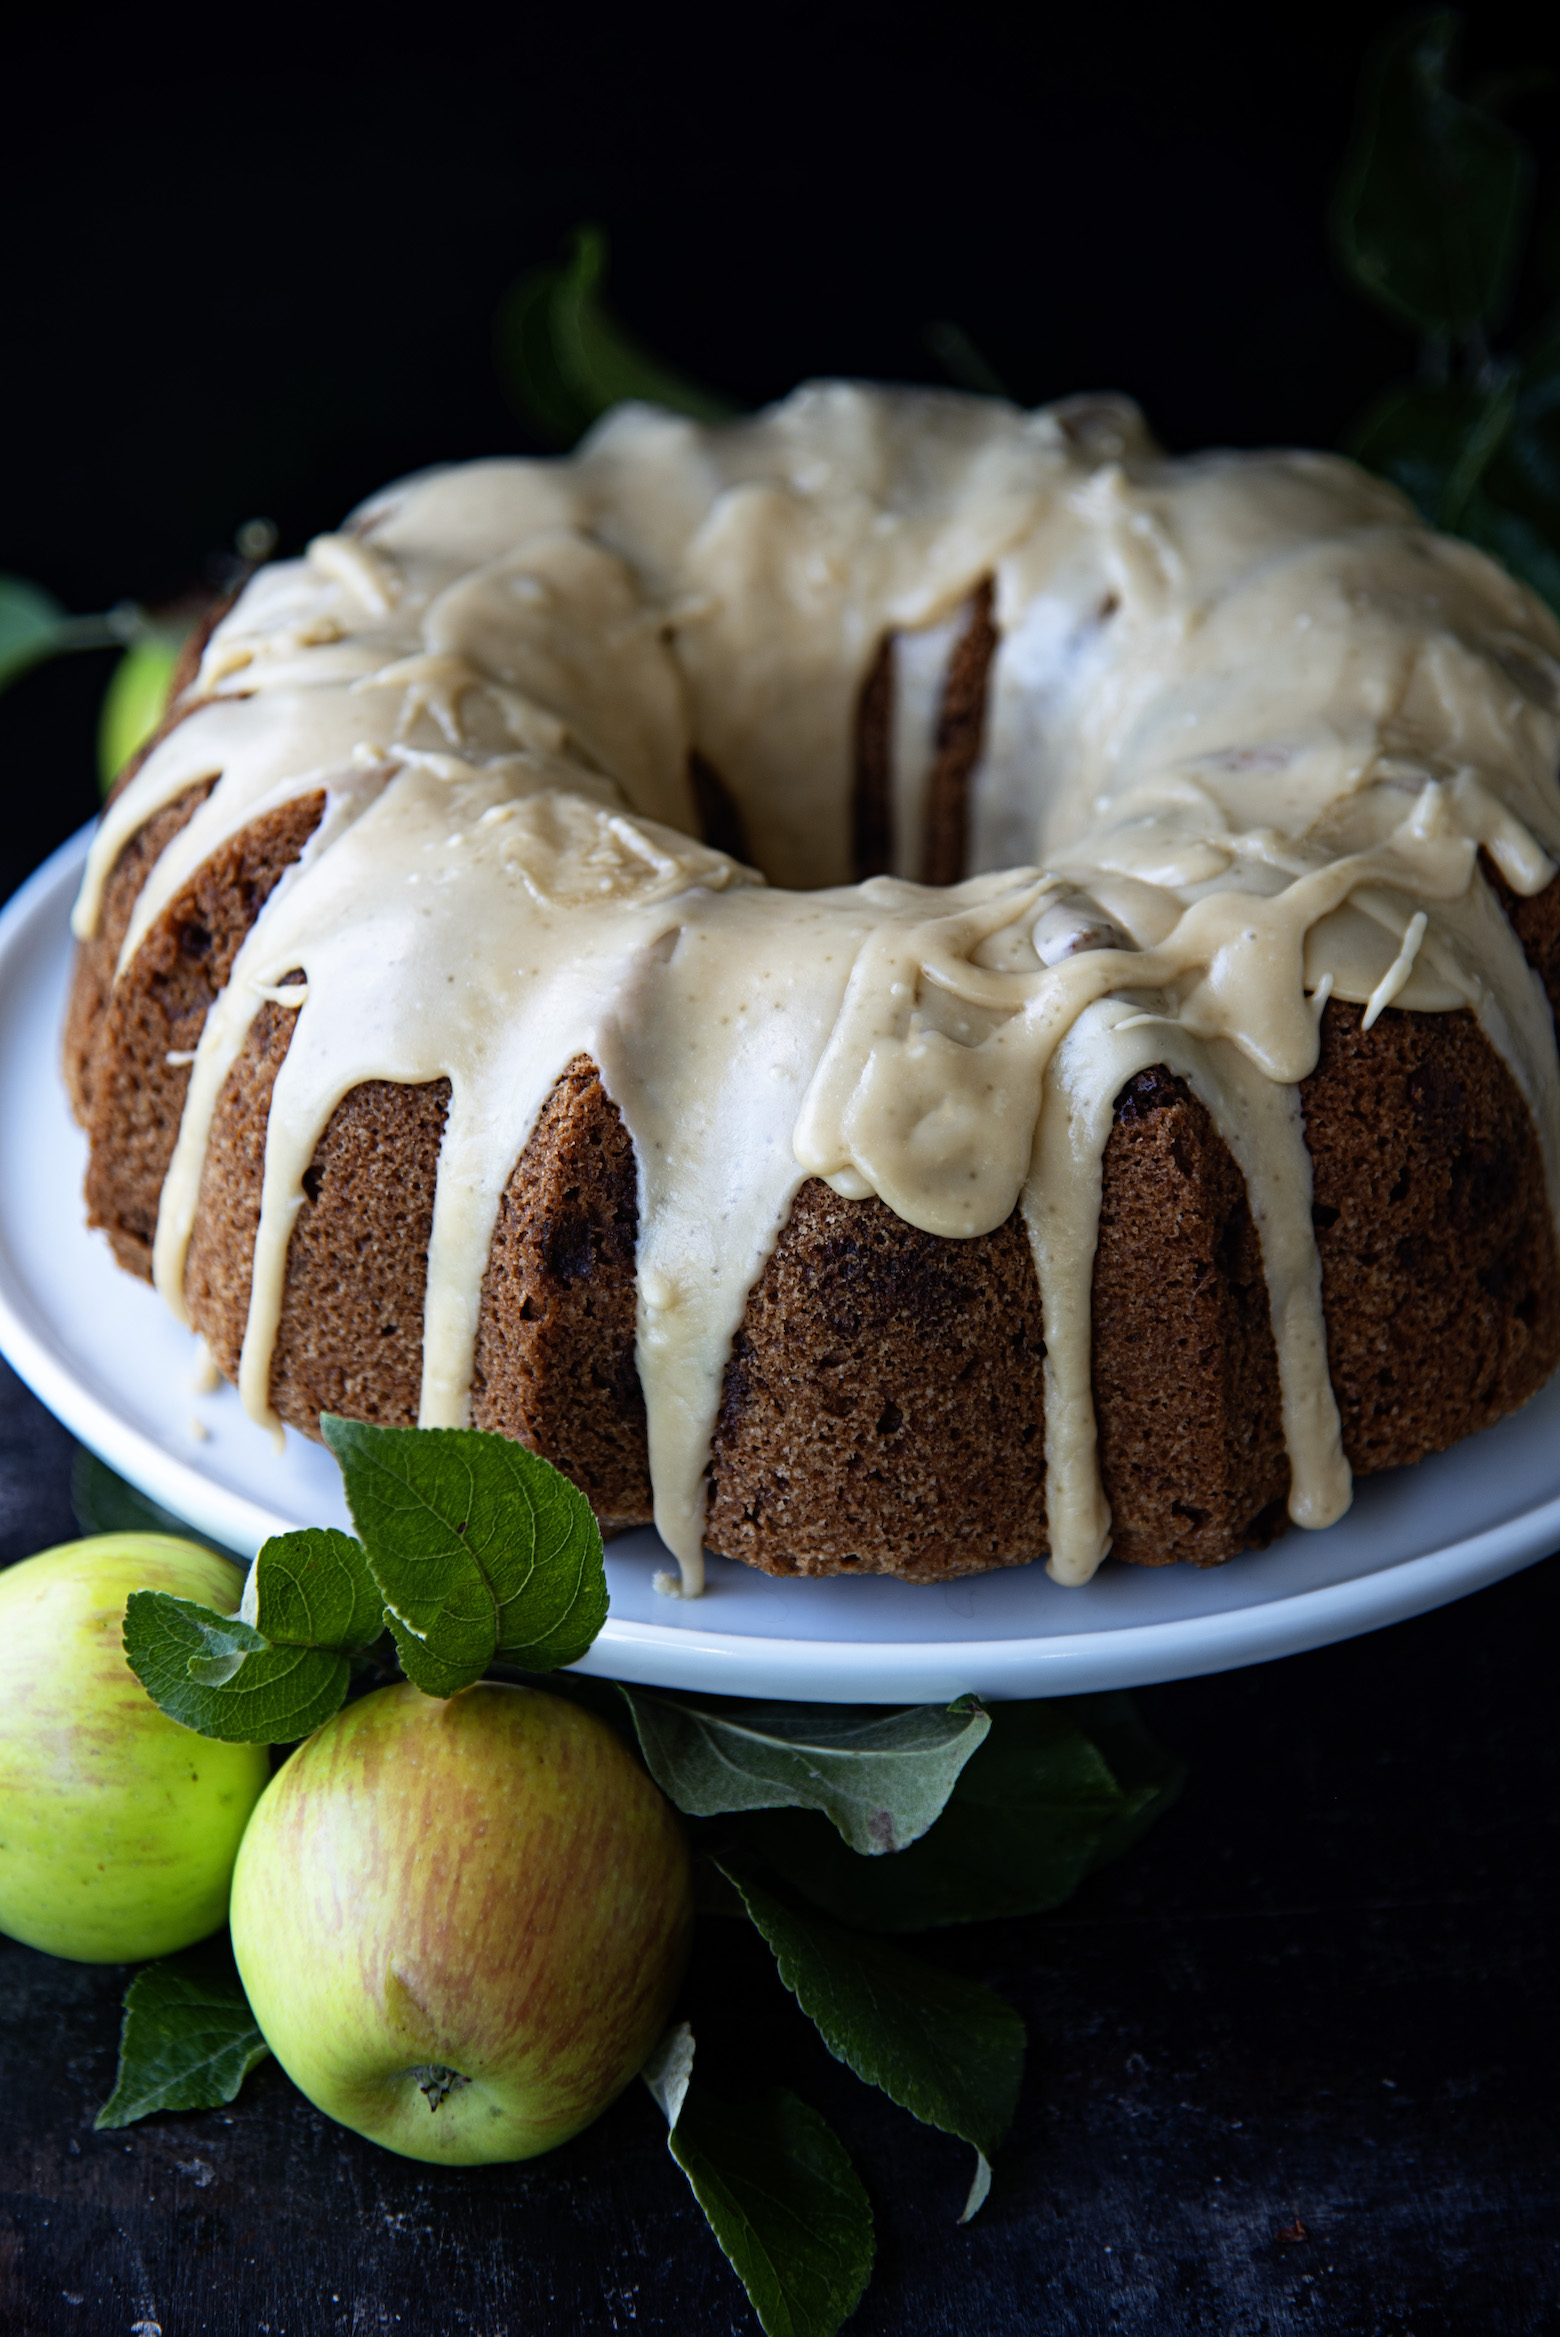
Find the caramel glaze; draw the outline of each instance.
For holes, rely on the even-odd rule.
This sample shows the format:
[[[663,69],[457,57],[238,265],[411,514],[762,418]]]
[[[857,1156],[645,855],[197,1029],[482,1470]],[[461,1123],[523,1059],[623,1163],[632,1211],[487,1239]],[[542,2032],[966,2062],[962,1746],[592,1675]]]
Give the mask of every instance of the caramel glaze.
[[[919,1275],[923,1397],[974,1374],[1009,1456],[981,1514],[1012,1518],[1006,1547],[928,1485],[896,1402],[872,1424],[918,1574],[1049,1554],[1058,1581],[1086,1581],[1105,1554],[1198,1556],[1341,1515],[1378,1420],[1413,1410],[1392,1321],[1370,1319],[1349,1353],[1329,1285],[1365,1276],[1396,1196],[1339,1167],[1388,1124],[1426,1124],[1413,1242],[1456,1228],[1468,1273],[1429,1277],[1414,1341],[1483,1340],[1470,1427],[1520,1399],[1551,1359],[1560,1097],[1551,1002],[1534,970],[1560,839],[1560,628],[1482,554],[1426,531],[1396,493],[1335,458],[1300,454],[1165,459],[1125,400],[1089,398],[1026,415],[997,401],[822,383],[750,422],[708,429],[639,407],[610,416],[571,461],[473,463],[391,488],[301,560],[261,572],[215,629],[169,727],[105,814],[78,905],[77,1102],[94,1136],[88,1199],[122,1257],[203,1328],[257,1420],[309,1417],[323,1404],[446,1425],[485,1419],[578,1451],[609,1523],[638,1513],[631,1445],[642,1432],[651,1507],[692,1593],[706,1527],[735,1555],[824,1566],[755,1456],[783,1444],[785,1324],[829,1292],[786,1285],[794,1258],[878,1254],[887,1285]],[[536,1141],[567,1149],[571,1119],[636,1188],[613,1218],[610,1320],[563,1308],[545,1366],[526,1356],[539,1228],[515,1177]],[[1112,1374],[1100,1374],[1100,1305],[1128,1313],[1134,1208],[1124,1145],[1144,1190],[1178,1177],[1204,1213],[1179,1314],[1226,1374],[1201,1427],[1187,1416],[1185,1356],[1149,1319]],[[1164,1518],[1177,1438],[1240,1440],[1238,1516]],[[326,1340],[288,1315],[302,1257],[361,1286]],[[372,1191],[415,1121],[423,1178],[390,1177],[364,1228],[338,1198]],[[589,1449],[602,1377],[621,1427]],[[1200,1252],[1218,1253],[1216,1306],[1196,1280]],[[633,1391],[621,1357],[632,1282]]]

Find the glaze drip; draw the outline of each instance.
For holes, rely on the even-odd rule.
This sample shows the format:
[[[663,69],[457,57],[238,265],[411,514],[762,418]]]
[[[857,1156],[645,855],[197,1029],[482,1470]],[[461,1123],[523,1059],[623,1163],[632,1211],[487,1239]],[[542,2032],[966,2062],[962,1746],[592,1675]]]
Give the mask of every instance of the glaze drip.
[[[807,1175],[953,1240],[986,1233],[1022,1209],[1044,1312],[1050,1572],[1084,1582],[1110,1547],[1090,1388],[1090,1297],[1104,1145],[1125,1083],[1162,1063],[1205,1103],[1245,1178],[1268,1283],[1296,1523],[1330,1524],[1350,1500],[1326,1350],[1298,1084],[1315,1066],[1321,1004],[1472,1010],[1526,1096],[1560,1205],[1560,1074],[1549,1008],[1478,868],[1481,849],[1520,895],[1541,891],[1560,856],[1560,627],[1482,554],[1427,532],[1395,492],[1335,458],[1292,453],[1164,459],[1125,400],[1080,400],[1027,415],[997,401],[823,383],[750,421],[711,429],[634,406],[611,415],[570,461],[469,463],[388,489],[302,559],[261,572],[213,636],[183,716],[104,816],[76,910],[90,935],[117,853],[151,815],[200,779],[221,778],[151,873],[126,934],[120,970],[209,854],[276,805],[318,791],[324,816],[252,928],[200,1039],[156,1233],[155,1280],[178,1310],[215,1101],[265,999],[297,1017],[273,1095],[240,1391],[253,1416],[274,1425],[269,1384],[290,1237],[315,1144],[343,1096],[367,1080],[450,1083],[424,1304],[422,1421],[467,1419],[482,1278],[502,1193],[558,1074],[588,1055],[633,1137],[639,1174],[638,1339],[658,1528],[697,1590],[710,1442],[732,1338]],[[964,881],[919,885],[942,687],[974,607],[996,627],[979,758],[969,776]],[[849,885],[855,709],[889,641],[891,874]],[[696,841],[691,755],[730,791],[757,869]]]

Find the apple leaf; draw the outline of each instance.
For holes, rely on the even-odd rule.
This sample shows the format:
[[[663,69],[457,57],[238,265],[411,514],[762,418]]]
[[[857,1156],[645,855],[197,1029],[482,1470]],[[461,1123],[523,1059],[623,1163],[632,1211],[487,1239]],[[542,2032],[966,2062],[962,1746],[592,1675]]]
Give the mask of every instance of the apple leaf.
[[[1453,383],[1400,385],[1380,399],[1351,438],[1350,452],[1368,468],[1389,479],[1411,497],[1428,524],[1451,530],[1463,525],[1470,501],[1509,433],[1518,387],[1515,369],[1502,369],[1489,387]]]
[[[187,2110],[218,2106],[234,2100],[246,2075],[269,2052],[237,1978],[210,1950],[196,1950],[146,1967],[133,1977],[125,1997],[115,2089],[94,2120],[96,2129],[119,2129],[159,2110]]]
[[[1013,403],[1013,392],[992,366],[965,328],[954,319],[942,318],[930,321],[923,329],[921,337],[924,346],[937,358],[949,380],[955,387],[978,395],[1001,398]]]
[[[568,448],[593,421],[623,399],[641,399],[709,422],[726,418],[732,410],[713,395],[665,365],[637,343],[614,318],[602,298],[608,256],[607,239],[600,228],[583,224],[573,231],[571,256],[562,265],[535,269],[514,285],[501,303],[495,322],[494,355],[503,386],[519,412],[546,440]]]
[[[576,1661],[587,1651],[607,1616],[607,1593],[599,1529],[585,1497],[551,1465],[507,1437],[473,1429],[389,1429],[325,1414],[321,1429],[342,1470],[348,1500],[408,1676],[429,1694],[447,1696],[476,1680],[495,1658],[539,1673]]]
[[[1337,230],[1343,259],[1363,289],[1390,313],[1426,334],[1468,334],[1504,309],[1519,254],[1530,194],[1531,160],[1523,141],[1495,115],[1454,95],[1449,85],[1461,20],[1451,9],[1412,17],[1386,35],[1363,79],[1359,115],[1337,205]]]
[[[43,589],[15,576],[0,575],[0,690],[6,687],[32,666],[51,656],[64,642],[69,621],[59,603]]]
[[[670,2122],[668,2149],[685,2174],[717,2240],[741,2280],[766,2337],[833,2337],[858,2304],[870,2277],[875,2250],[871,2204],[840,2142],[820,2115],[783,2088],[735,2110],[692,2081],[693,2037],[685,2024],[672,2032],[645,2071],[646,2081]]]
[[[267,1652],[267,1640],[239,1618],[228,1618],[193,1602],[176,1601],[201,1642],[201,1652],[191,1654],[186,1666],[189,1677],[200,1685],[214,1688],[228,1685],[252,1654]]]
[[[846,1922],[872,1931],[901,1932],[1043,1911],[1068,1899],[1086,1875],[1126,1849],[1176,1799],[1185,1771],[1150,1738],[1127,1695],[1112,1695],[994,1704],[989,1738],[959,1775],[941,1817],[920,1839],[893,1858],[866,1860],[854,1856],[835,1834],[800,1809],[757,1812],[740,1820],[740,1842],[759,1851],[802,1896]]]
[[[448,1696],[479,1677],[496,1656],[538,1673],[578,1659],[605,1620],[607,1600],[599,1532],[586,1501],[554,1468],[506,1438],[473,1431],[388,1430],[326,1416],[323,1426],[340,1463],[363,1541],[331,1529],[303,1529],[266,1542],[251,1570],[238,1616],[229,1618],[165,1593],[138,1592],[128,1602],[124,1646],[132,1668],[160,1707],[183,1726],[231,1741],[287,1743],[311,1732],[337,1711],[350,1685],[353,1657],[391,1625],[407,1676],[428,1694]]]
[[[684,2020],[668,2031],[640,2072],[641,2076],[671,2127],[675,2126],[690,2082],[695,2051],[695,2042],[690,2024]]]
[[[702,1817],[732,1812],[790,1808],[822,1811],[854,1852],[871,1857],[902,1850],[927,1832],[942,1811],[965,1765],[983,1742],[991,1725],[988,1713],[970,1700],[893,1712],[813,1705],[691,1701],[624,1687],[648,1767],[663,1791],[687,1814]]]
[[[766,2337],[833,2337],[857,2307],[869,2279],[876,2247],[870,2201],[844,2149],[823,2118],[787,2089],[778,2088],[737,2111],[690,2082],[668,2144],[726,2256],[741,2280]]]
[[[1491,359],[1476,381],[1400,382],[1375,401],[1350,434],[1347,450],[1366,467],[1389,479],[1411,498],[1428,524],[1456,532],[1492,554],[1554,607],[1560,610],[1560,332],[1550,330],[1523,359]],[[1553,687],[1540,681],[1541,701]]]
[[[473,1682],[487,1667],[488,1657],[478,1670],[471,1657],[459,1651],[444,1656],[418,1636],[393,1609],[387,1609],[387,1618],[395,1643],[397,1658],[406,1677],[427,1696],[445,1700]],[[443,1645],[450,1648],[454,1635],[447,1629],[440,1633]]]
[[[975,2178],[962,2221],[968,2221],[989,2189],[991,2161],[1011,2122],[1021,2084],[1026,2038],[1023,2020],[1005,2001],[983,1985],[934,1968],[879,1940],[856,1935],[818,1914],[791,1908],[740,1866],[721,1865],[775,1956],[780,1978],[818,2030],[832,2055],[917,2118],[971,2144],[978,2156]]]
[[[383,1602],[361,1543],[340,1530],[309,1528],[274,1537],[263,1546],[251,1572],[240,1614],[273,1646],[297,1646],[346,1652],[370,1646],[384,1628]]]
[[[126,1607],[124,1645],[127,1662],[162,1712],[200,1734],[230,1742],[288,1743],[309,1734],[334,1714],[344,1699],[352,1676],[348,1656],[343,1652],[295,1646],[274,1647],[248,1624],[164,1592],[132,1592]]]

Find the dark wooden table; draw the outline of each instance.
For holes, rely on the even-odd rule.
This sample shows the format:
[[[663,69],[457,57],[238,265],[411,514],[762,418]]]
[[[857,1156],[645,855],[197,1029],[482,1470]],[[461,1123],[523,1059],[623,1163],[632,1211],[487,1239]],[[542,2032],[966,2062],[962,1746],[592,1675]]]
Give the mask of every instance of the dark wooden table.
[[[1031,2076],[989,2203],[973,2226],[957,2229],[968,2155],[866,2091],[827,2058],[744,1927],[709,1922],[686,1989],[706,2073],[733,2097],[783,2080],[825,2110],[870,2187],[879,2229],[879,2269],[852,2329],[908,2337],[1015,2330],[1088,2333],[1526,2337],[1560,2327],[1555,1818],[1560,1789],[1555,1672],[1560,1571],[1551,1564],[1416,1623],[1302,1659],[1145,1693],[1148,1719],[1192,1764],[1188,1792],[1158,1833],[1055,1916],[933,1936],[931,1952],[1005,1990],[1031,2023]],[[157,2119],[117,2136],[91,2130],[113,2071],[122,1972],[64,1964],[0,1940],[0,2330],[4,2337],[299,2337],[417,2329],[497,2337],[588,2331],[708,2333],[756,2328],[666,2149],[662,2119],[637,2085],[577,2142],[530,2166],[459,2173],[411,2166],[330,2126],[267,2064],[229,2112]],[[0,1561],[70,1535],[68,1437],[0,1366]]]

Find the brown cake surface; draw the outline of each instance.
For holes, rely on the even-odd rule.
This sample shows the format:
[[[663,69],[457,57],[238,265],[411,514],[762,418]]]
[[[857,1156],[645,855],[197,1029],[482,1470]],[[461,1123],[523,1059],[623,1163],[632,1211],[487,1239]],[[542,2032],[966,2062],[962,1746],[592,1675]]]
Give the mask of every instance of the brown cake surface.
[[[66,1033],[68,1054],[81,1066],[71,1084],[86,1106],[91,1152],[87,1186],[89,1221],[106,1231],[120,1264],[149,1279],[159,1200],[178,1132],[193,1053],[212,1003],[227,984],[238,949],[284,870],[296,860],[321,816],[323,797],[301,796],[241,833],[203,865],[156,924],[117,983],[104,994],[102,961],[86,951]],[[163,848],[184,825],[182,802],[163,816],[172,824]],[[125,868],[122,886],[150,873],[151,853],[140,868]],[[89,1036],[95,1009],[101,1018],[95,1044]],[[124,904],[127,925],[133,898]]]
[[[656,1185],[628,1125],[674,1148],[686,1131],[644,1103],[680,1080],[690,1130],[701,1100],[692,1062],[704,1023],[747,1027],[779,984],[731,856],[805,854],[807,817],[740,776],[749,734],[696,736],[651,771],[673,700],[651,674],[640,729],[613,742],[585,666],[579,794],[475,794],[462,814],[465,692],[485,687],[451,650],[386,663],[406,705],[344,776],[266,791],[263,770],[204,769],[200,739],[249,738],[232,709],[250,693],[265,720],[265,639],[245,633],[241,600],[114,813],[116,843],[79,957],[66,1034],[67,1081],[91,1146],[87,1204],[123,1266],[148,1277],[197,1052],[215,1006],[247,980],[255,995],[212,1087],[179,1296],[226,1376],[258,1372],[274,1416],[314,1437],[322,1410],[401,1425],[425,1417],[444,1362],[425,1346],[440,1190],[450,1149],[469,1144],[455,1041],[487,1012],[495,953],[533,946],[523,923],[504,942],[444,907],[471,828],[511,837],[546,957],[548,920],[605,895],[653,904],[668,835],[601,803],[612,756],[705,833],[678,881],[700,906],[636,942],[613,1012],[658,982],[692,1002],[654,1024],[642,1066],[610,1016],[561,1063],[505,1163],[475,1302],[468,1417],[540,1451],[581,1486],[609,1534],[657,1516],[642,1362],[683,1299],[644,1274],[646,1196]],[[1031,1561],[1053,1549],[1057,1420],[1101,1487],[1114,1555],[1134,1563],[1215,1565],[1280,1533],[1296,1496],[1296,1334],[1278,1323],[1267,1232],[1227,1137],[1227,1074],[1188,1069],[1184,1036],[1104,1089],[1095,1198],[1085,1175],[1063,1198],[1088,1297],[1086,1385],[1059,1408],[1032,1194],[949,1231],[990,1162],[946,1140],[946,1166],[893,1206],[798,1126],[796,1176],[726,1335],[698,1509],[709,1548],[780,1576],[877,1571],[924,1583]],[[1525,1403],[1560,1361],[1560,1268],[1541,1136],[1516,1075],[1550,1077],[1552,1018],[1503,971],[1509,1061],[1421,948],[1437,903],[1457,896],[1436,853],[1451,782],[1423,774],[1424,870],[1387,858],[1361,875],[1431,904],[1385,946],[1356,925],[1337,945],[1347,989],[1297,980],[1303,925],[1273,933],[1219,1008],[1248,1055],[1291,1053],[1321,1301],[1322,1383],[1355,1474],[1414,1463]],[[1093,876],[1036,880],[1017,924],[1026,871],[961,887],[977,835],[991,833],[1015,716],[1000,694],[1001,503],[940,617],[949,642],[916,793],[901,786],[909,738],[899,619],[864,640],[835,702],[849,741],[843,818],[818,843],[821,875],[865,879],[879,930],[818,923],[809,973],[845,952],[821,1031],[871,1066],[892,1036],[907,1083],[922,1059],[948,1066],[945,1102],[915,1126],[956,1129],[972,1097],[1000,1128],[1008,1091],[959,1084],[1027,1010],[1035,962],[1072,986],[1069,1019],[1124,996],[1141,1022],[1172,1019],[1221,955],[1177,958],[1107,852]],[[322,938],[296,910],[282,957],[244,975],[300,867],[344,865],[379,822],[392,843],[364,856],[361,918],[389,920],[362,962],[366,983],[398,980],[420,918],[445,917],[453,955],[425,999],[452,1067],[413,1030],[403,1054],[438,1074],[364,1067],[307,1122],[278,1307],[258,1328],[251,1287],[272,1133]],[[1560,879],[1481,811],[1482,875],[1552,1009],[1560,1002]],[[373,512],[318,556],[349,619],[288,619],[288,657],[391,622],[399,594]],[[512,597],[536,609],[595,593],[569,641],[643,641],[597,546],[553,533],[547,581]],[[498,749],[574,754],[569,725],[516,710],[516,691],[569,688],[553,634],[538,668],[515,624]],[[1081,585],[1072,656],[1088,671],[1128,635],[1153,580],[1115,569]],[[1114,415],[1064,412],[1060,433],[1109,528]],[[203,845],[120,965],[138,903],[193,820]],[[918,1024],[850,1020],[880,942],[884,998],[915,990]],[[834,686],[827,673],[770,687],[771,720],[811,741],[807,692]],[[747,918],[758,940],[702,988],[680,968]],[[1179,935],[1203,912],[1195,851],[1230,854],[1214,820],[1175,883]],[[1284,891],[1234,892],[1253,925],[1220,945],[1231,962]],[[1349,486],[1351,524],[1382,532],[1376,488]],[[389,817],[396,786],[422,788],[408,846]],[[911,916],[926,922],[910,977],[888,949]],[[1284,748],[1242,748],[1229,767],[1282,770]],[[1491,689],[1519,686],[1527,670],[1500,648]],[[906,801],[925,801],[919,836],[895,835]],[[785,913],[808,936],[807,894],[792,884]],[[1261,1021],[1296,998],[1315,1022]],[[908,864],[925,877],[924,897],[885,874]],[[1433,542],[1398,521],[1411,564]],[[1168,864],[1186,845],[1172,822],[1157,848]],[[1145,488],[1139,543],[1160,524]],[[1292,1209],[1295,1181],[1262,1188]]]
[[[927,1581],[1033,1560],[1045,1552],[1044,1341],[1033,1265],[1017,1218],[974,1242],[944,1241],[810,1179],[752,1296],[728,1366],[710,1471],[709,1547],[774,1573],[885,1572]],[[1328,1005],[1319,1067],[1303,1088],[1334,1378],[1351,1466],[1360,1474],[1421,1459],[1525,1402],[1560,1360],[1560,1276],[1532,1123],[1508,1073],[1468,1016],[1388,1012],[1365,1034],[1357,1007]],[[1240,1175],[1202,1104],[1163,1069],[1138,1075],[1119,1097],[1106,1155],[1094,1293],[1094,1388],[1116,1555],[1133,1563],[1214,1565],[1281,1532],[1289,1477],[1260,1248]],[[505,1192],[482,1296],[472,1419],[531,1445],[581,1486],[610,1534],[651,1520],[651,1491],[635,1351],[636,1174],[631,1143],[593,1065],[580,1059],[560,1079]],[[346,1098],[319,1141],[293,1239],[270,1393],[281,1418],[316,1439],[322,1409],[405,1426],[417,1420],[426,1253],[446,1092],[379,1083]],[[265,1003],[220,1095],[184,1295],[220,1369],[235,1379],[247,1312],[271,1088],[296,1024],[289,1008]],[[206,923],[194,966],[227,965],[317,806],[250,839],[171,909],[132,1017],[104,1014],[93,955],[82,951],[69,1028],[84,1086],[95,1055],[80,1039],[96,1012],[96,1051],[126,1085],[162,1099],[187,1073],[157,1069],[156,1048],[177,1025],[140,1003],[170,966],[184,1017],[209,1003],[177,945],[198,904]],[[118,1229],[139,1224],[138,1265],[155,1221],[154,1161],[165,1167],[173,1112],[166,1100],[132,1120]],[[1560,927],[1559,887],[1527,907],[1535,958]]]

